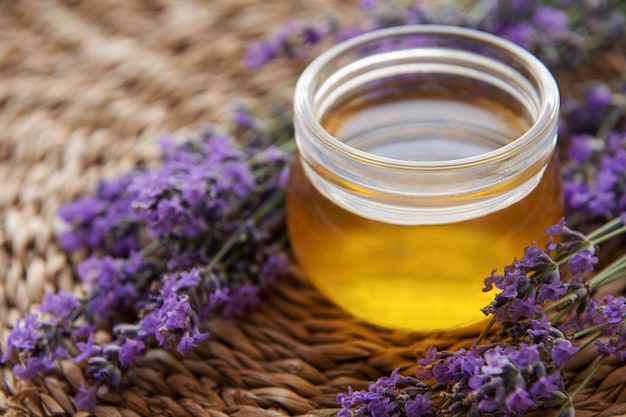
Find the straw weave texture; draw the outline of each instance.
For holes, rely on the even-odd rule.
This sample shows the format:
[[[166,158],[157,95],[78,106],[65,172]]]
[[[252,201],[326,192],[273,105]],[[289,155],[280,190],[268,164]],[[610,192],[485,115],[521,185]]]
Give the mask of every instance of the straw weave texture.
[[[164,132],[180,133],[206,121],[223,123],[229,119],[233,100],[256,98],[294,79],[301,68],[280,61],[261,71],[249,72],[241,64],[246,41],[269,35],[287,18],[322,19],[330,10],[349,15],[355,1],[153,0],[63,1],[41,0],[7,0],[0,3],[0,337],[2,345],[15,320],[40,302],[46,290],[76,291],[75,259],[66,255],[54,238],[58,225],[54,215],[61,204],[93,188],[101,176],[110,177],[140,164],[152,164],[158,157],[157,137]],[[153,348],[130,374],[130,386],[125,392],[98,392],[101,404],[95,411],[96,416],[225,416],[332,415],[337,412],[335,398],[350,385],[356,389],[400,366],[407,373],[432,342],[442,349],[469,345],[477,329],[422,335],[386,330],[363,324],[333,306],[296,274],[268,291],[262,306],[241,320],[215,320],[207,325],[213,336],[188,357]],[[63,362],[58,372],[32,382],[22,382],[13,377],[8,365],[0,370],[0,416],[59,416],[76,414],[72,397],[85,378],[78,364]],[[592,385],[577,398],[578,417],[626,415],[626,367],[607,362]],[[582,353],[567,375],[571,389],[583,378],[594,355]],[[603,64],[618,70],[626,68],[623,55],[614,55]],[[110,334],[99,332],[96,341],[106,341]],[[566,73],[563,79],[570,83],[576,78]]]

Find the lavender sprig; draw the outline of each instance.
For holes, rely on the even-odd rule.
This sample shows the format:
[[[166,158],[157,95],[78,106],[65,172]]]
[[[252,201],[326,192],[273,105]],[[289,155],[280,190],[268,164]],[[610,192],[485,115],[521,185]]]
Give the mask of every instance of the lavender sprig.
[[[158,345],[186,355],[210,335],[202,330],[204,322],[214,316],[237,317],[259,304],[262,290],[288,271],[284,250],[284,190],[289,154],[281,150],[281,141],[290,134],[290,126],[269,126],[265,131],[256,125],[237,123],[234,129],[247,146],[238,145],[229,135],[208,127],[202,128],[183,143],[177,144],[168,138],[162,142],[163,164],[151,170],[141,169],[100,183],[95,195],[83,197],[62,207],[58,215],[70,226],[58,237],[68,250],[87,247],[92,254],[77,265],[77,270],[87,294],[83,297],[63,292],[47,295],[37,312],[19,321],[9,336],[2,362],[12,362],[14,374],[23,379],[31,379],[54,369],[56,360],[69,358],[83,365],[91,387],[81,387],[76,398],[77,406],[89,410],[95,406],[97,387],[104,385],[114,390],[124,386],[126,372],[150,346]],[[94,337],[95,330],[103,327],[113,329],[113,340],[98,342]]]
[[[623,12],[626,7],[626,2],[619,0],[592,2],[581,0],[557,1],[521,1],[501,2],[490,0],[481,0],[473,2],[437,3],[421,1],[414,2],[398,1],[364,0],[360,3],[361,15],[354,22],[331,18],[325,23],[314,25],[307,22],[289,21],[267,40],[251,42],[247,47],[246,62],[250,68],[258,68],[277,58],[300,59],[308,58],[315,45],[321,42],[336,43],[368,31],[395,26],[414,24],[444,24],[468,27],[492,33],[507,39],[531,51],[549,65],[564,65],[578,62],[592,50],[623,38],[626,33],[626,19]]]
[[[342,417],[356,416],[393,417],[436,415],[470,416],[485,415],[518,416],[533,410],[561,407],[557,415],[567,415],[572,412],[572,401],[584,385],[568,396],[563,378],[563,368],[581,348],[574,343],[588,337],[595,344],[601,357],[615,356],[622,361],[626,359],[626,298],[607,296],[601,301],[591,298],[592,291],[614,279],[626,277],[626,257],[621,258],[588,280],[598,261],[594,244],[626,235],[625,223],[621,219],[611,222],[586,236],[567,227],[563,221],[547,230],[551,234],[560,236],[560,240],[550,240],[543,251],[533,244],[526,249],[524,257],[505,267],[503,276],[495,273],[485,279],[486,290],[500,289],[493,302],[482,311],[492,316],[492,321],[470,347],[453,352],[438,351],[433,345],[419,364],[415,379],[399,375],[397,370],[389,377],[372,384],[368,391],[352,391],[338,396]],[[411,380],[411,395],[428,395],[429,406],[417,412],[407,409],[407,385],[395,382]],[[497,343],[482,344],[495,322],[500,323],[501,333]],[[388,383],[386,391],[379,387]]]
[[[617,217],[626,210],[626,182],[623,178],[623,174],[626,170],[626,126],[623,118],[626,113],[626,97],[624,93],[626,86],[616,87],[614,91],[605,84],[599,84],[591,89],[581,103],[570,103],[565,109],[568,122],[562,127],[563,135],[569,138],[567,153],[568,160],[563,169],[566,203],[570,209],[585,213],[589,219],[604,219]]]
[[[337,400],[342,407],[342,416],[481,415],[515,416],[533,410],[557,407],[556,416],[573,416],[575,398],[592,380],[606,358],[613,357],[620,361],[626,360],[626,297],[607,296],[600,300],[593,299],[594,292],[603,286],[626,277],[626,254],[620,257],[593,275],[598,262],[598,245],[621,238],[626,232],[626,215],[621,204],[625,193],[623,126],[626,107],[620,81],[612,85],[600,84],[593,86],[581,101],[565,103],[561,135],[566,144],[564,170],[567,207],[574,217],[582,217],[588,226],[598,219],[613,219],[585,235],[567,227],[564,221],[548,229],[548,234],[560,237],[550,241],[543,250],[532,244],[521,259],[516,259],[500,273],[495,272],[485,280],[486,290],[497,288],[499,292],[493,301],[483,311],[493,317],[471,347],[454,352],[440,352],[433,347],[420,362],[417,375],[422,394],[429,393],[432,404],[421,414],[413,414],[403,406],[376,412],[370,405],[398,395],[407,388],[396,385],[382,395],[378,390],[340,395]],[[591,345],[596,346],[599,356],[591,371],[573,392],[568,393],[563,379],[562,368],[582,349]],[[484,344],[489,338],[495,323],[499,323],[503,333],[496,344]]]
[[[565,103],[561,137],[565,145],[564,173],[567,209],[572,217],[583,219],[587,228],[603,219],[611,219],[586,235],[567,226],[564,220],[548,229],[547,233],[555,237],[542,249],[533,244],[526,249],[521,259],[516,259],[501,272],[495,271],[485,280],[485,290],[499,290],[493,301],[482,310],[492,318],[471,347],[454,352],[442,352],[432,347],[420,364],[416,377],[422,395],[429,394],[430,406],[420,414],[414,414],[402,406],[380,410],[379,403],[388,404],[408,388],[398,384],[383,392],[376,388],[339,395],[338,402],[342,407],[341,416],[468,415],[488,415],[517,416],[529,411],[555,407],[557,416],[573,415],[575,397],[592,381],[603,362],[609,357],[622,361],[626,360],[626,298],[608,295],[599,300],[592,297],[598,289],[612,282],[626,278],[626,255],[622,255],[597,272],[599,247],[626,235],[626,208],[621,205],[626,199],[626,150],[624,118],[626,107],[623,84],[620,80],[607,84],[595,84],[580,101]],[[573,392],[568,393],[563,378],[563,367],[582,349],[592,344],[597,348],[598,358],[591,372]],[[494,327],[503,332],[490,343]]]

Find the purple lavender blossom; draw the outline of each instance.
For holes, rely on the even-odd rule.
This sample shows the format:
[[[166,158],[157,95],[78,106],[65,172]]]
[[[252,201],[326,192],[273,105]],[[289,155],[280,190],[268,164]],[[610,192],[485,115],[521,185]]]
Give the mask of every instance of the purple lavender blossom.
[[[287,20],[282,27],[278,29],[273,36],[262,42],[250,42],[246,48],[245,61],[248,67],[253,69],[262,67],[280,55],[284,55],[291,58],[303,58],[311,47],[322,41],[326,37],[327,31],[323,26],[316,26],[291,20]]]
[[[526,389],[521,387],[517,387],[516,389],[507,396],[505,403],[508,410],[513,413],[523,413],[535,405],[535,402],[532,398],[530,394]]]
[[[524,343],[520,343],[519,350],[512,353],[511,358],[514,364],[518,367],[522,369],[532,365],[533,363],[541,361],[541,358],[539,352],[539,345],[528,345]]]
[[[594,271],[594,265],[599,262],[599,258],[596,256],[594,256],[595,251],[595,247],[590,247],[582,251],[575,253],[568,262],[568,264],[570,271],[573,275],[577,275],[585,272],[586,271]]]
[[[610,323],[610,325],[601,330],[601,334],[608,335],[609,339],[600,339],[595,341],[595,345],[600,353],[606,356],[613,356],[622,361],[626,360],[626,301],[623,297],[615,298],[606,296],[604,308],[598,308],[607,319],[606,323]]]
[[[543,284],[539,289],[536,300],[538,305],[543,306],[546,304],[546,301],[557,301],[567,293],[567,289],[568,287],[557,279]]]
[[[45,313],[49,313],[53,315],[62,322],[68,320],[75,309],[79,307],[81,303],[75,295],[64,291],[60,291],[57,293],[47,293],[44,298],[43,302],[39,308],[40,312]]]
[[[558,241],[551,239],[546,245],[546,252],[553,253],[555,257],[559,255],[563,256],[575,253],[582,248],[586,247],[590,244],[585,235],[568,227],[566,224],[565,218],[562,218],[558,224],[551,226],[546,229],[546,234],[559,237]]]
[[[72,359],[75,362],[79,363],[84,361],[94,356],[101,354],[102,350],[100,346],[95,345],[94,337],[93,334],[90,334],[86,342],[77,342],[76,346],[80,353]]]
[[[102,346],[94,346],[93,338],[83,339],[89,334],[71,329],[72,334],[80,338],[77,344],[80,353],[74,360],[90,362],[90,374],[92,378],[109,383],[117,380],[119,372],[112,364],[116,360],[127,367],[146,348],[148,339],[153,338],[162,346],[176,349],[185,355],[209,335],[199,330],[200,323],[211,314],[239,316],[260,302],[260,289],[286,272],[285,258],[275,252],[271,242],[275,237],[274,230],[264,230],[263,218],[254,218],[254,204],[281,186],[276,175],[286,165],[287,155],[271,149],[242,148],[229,136],[205,127],[187,142],[178,145],[168,137],[160,142],[165,153],[162,166],[150,171],[136,171],[117,180],[101,183],[96,200],[80,200],[64,210],[62,216],[83,234],[97,230],[104,256],[88,258],[79,265],[79,274],[90,291],[85,312],[88,318],[92,316],[117,323],[121,316],[141,314],[139,339],[127,338]],[[134,249],[134,235],[119,232],[131,223],[135,233],[143,226],[149,236],[157,239],[145,254]],[[212,258],[219,252],[224,241],[251,258],[232,263],[223,269],[219,258]],[[44,305],[44,310],[66,318],[76,306],[72,301],[65,310],[54,301],[68,296],[60,293]],[[97,221],[110,207],[119,207],[119,223],[99,228]],[[123,258],[106,254],[106,249],[115,251],[116,246],[125,246]],[[276,172],[265,170],[258,178],[252,167],[276,166]],[[242,216],[246,221],[245,234],[229,240],[233,234],[239,233]],[[167,262],[146,257],[155,252],[168,258]],[[132,221],[122,215],[122,208],[133,213]],[[307,34],[312,41],[318,36],[310,30]],[[213,271],[203,270],[211,260]]]
[[[74,203],[65,205],[60,208],[58,212],[59,217],[68,223],[86,223],[96,218],[102,213],[106,206],[104,202],[94,197],[85,197],[75,201]]]
[[[590,89],[585,99],[580,103],[571,103],[565,106],[568,123],[563,136],[570,136],[567,151],[569,159],[564,165],[563,170],[565,185],[565,201],[570,210],[587,214],[591,219],[602,219],[616,217],[626,210],[626,183],[623,179],[626,168],[626,133],[619,123],[606,129],[604,125],[615,108],[612,90],[606,84],[597,84]],[[605,137],[595,137],[599,134]]]
[[[203,321],[211,315],[238,316],[260,302],[261,289],[286,272],[286,258],[278,254],[279,246],[276,242],[283,230],[282,217],[257,215],[255,210],[285,185],[281,181],[289,156],[264,144],[273,137],[258,125],[251,140],[252,145],[244,149],[229,135],[216,132],[212,127],[203,127],[187,141],[179,144],[167,137],[161,141],[163,156],[162,165],[152,170],[137,170],[111,180],[102,181],[93,196],[84,197],[64,206],[59,214],[69,228],[59,236],[68,250],[84,247],[93,251],[92,255],[79,264],[78,272],[89,292],[84,300],[64,292],[47,295],[40,309],[46,322],[28,314],[10,334],[3,361],[20,361],[13,366],[15,376],[27,379],[53,369],[57,360],[69,355],[58,343],[74,347],[72,360],[83,364],[90,388],[80,388],[75,403],[80,409],[92,410],[96,402],[96,393],[99,386],[106,385],[113,389],[122,387],[126,370],[155,342],[186,355],[210,335],[200,330]],[[101,345],[95,344],[94,333],[101,323],[114,326],[114,340]],[[304,34],[311,43],[320,36],[315,30],[308,30]],[[237,262],[222,262],[224,256],[238,256]],[[281,134],[292,135],[291,127],[281,127]]]
[[[429,387],[414,378],[401,375],[396,368],[389,377],[382,377],[375,381],[370,383],[368,390],[355,391],[349,386],[347,394],[338,394],[337,401],[342,408],[338,415],[347,417],[358,416],[368,416],[377,417],[381,416],[392,417],[408,416],[413,417],[419,417],[434,414],[434,410]]]
[[[42,326],[35,314],[25,314],[24,319],[22,320],[18,319],[16,325],[7,338],[7,348],[2,357],[2,362],[6,362],[13,349],[34,350],[41,338],[41,334],[39,332]]]
[[[87,388],[80,386],[78,387],[78,391],[75,397],[75,403],[76,407],[80,410],[84,410],[89,412],[93,411],[96,405],[97,401],[97,395],[98,385],[93,385]]]
[[[521,22],[507,27],[502,31],[502,36],[514,43],[526,49],[531,49],[537,37],[536,30],[534,26],[527,22]]]
[[[507,309],[510,314],[510,321],[515,322],[521,319],[530,319],[534,318],[541,313],[541,308],[537,304],[535,297],[529,297],[528,299],[522,300],[518,298],[513,299],[509,305]]]
[[[588,93],[585,102],[585,106],[591,110],[596,111],[601,110],[611,105],[613,100],[613,95],[611,89],[607,85],[603,84],[599,84],[599,85],[592,87]]]
[[[134,362],[136,358],[141,356],[146,347],[145,343],[139,340],[126,339],[120,348],[119,354],[118,356],[121,363],[127,366],[131,366]]]
[[[237,128],[242,129],[251,129],[255,127],[255,121],[253,117],[249,111],[245,107],[241,106],[236,106],[235,108],[234,121]]]
[[[554,360],[558,367],[562,367],[568,362],[572,359],[573,355],[578,352],[578,348],[572,345],[571,341],[564,339],[557,339],[554,343],[552,355]]]
[[[567,30],[569,18],[565,12],[549,6],[540,6],[534,11],[532,19],[537,26],[541,27],[546,31],[551,33]]]
[[[275,42],[269,40],[262,42],[249,42],[246,49],[245,62],[248,68],[255,69],[263,67],[269,62],[278,56],[280,49],[279,45]]]
[[[359,9],[364,10],[362,11],[368,12],[373,11],[374,7],[378,4],[379,0],[361,0],[359,3]]]
[[[536,54],[546,63],[557,66],[579,61],[595,46],[624,38],[624,16],[616,10],[615,1],[589,2],[582,0],[574,0],[569,4],[558,2],[549,6],[537,1],[481,2],[473,3],[471,13],[446,3],[432,7],[427,7],[427,2],[382,2],[374,0],[363,0],[360,9],[362,16],[358,23],[350,22],[346,25],[336,19],[332,19],[327,29],[320,27],[312,27],[304,23],[289,21],[266,41],[248,43],[245,59],[248,67],[256,69],[279,57],[294,59],[306,58],[311,50],[310,46],[325,38],[337,43],[368,31],[395,26],[418,24],[444,24],[474,28],[507,38]],[[581,18],[575,19],[570,18],[574,9]]]
[[[119,309],[132,308],[141,294],[136,285],[135,278],[130,274],[126,273],[124,266],[124,260],[114,258],[107,256],[100,259],[93,256],[80,263],[78,268],[78,272],[86,286],[90,289],[90,297],[88,301],[88,307],[90,312],[103,319],[109,319],[118,313]]]
[[[18,352],[19,362],[13,366],[12,371],[18,377],[25,380],[33,378],[41,373],[47,372],[54,368],[55,360],[67,357],[67,351],[62,347],[57,345],[54,335],[47,331],[48,323],[42,323],[36,314],[26,314],[23,321],[19,319],[14,328],[10,333],[7,339],[7,348],[2,357],[1,362],[5,363],[10,360],[13,352]]]
[[[152,336],[158,341],[159,345],[168,348],[175,347],[182,354],[189,354],[197,343],[208,338],[209,334],[200,332],[198,325],[199,320],[195,309],[190,303],[190,293],[202,281],[198,270],[191,271],[168,276],[153,306],[150,307],[151,311],[143,317],[139,324],[142,335]]]
[[[594,140],[593,136],[587,134],[583,135],[575,135],[571,137],[569,145],[567,152],[569,159],[577,163],[582,164],[588,161],[593,153],[593,148],[592,143]]]
[[[222,315],[227,318],[234,317],[241,317],[252,308],[257,306],[261,303],[260,296],[260,289],[258,286],[250,285],[242,285],[233,292],[229,297],[228,304],[224,306]]]
[[[143,173],[134,177],[128,188],[129,192],[133,197],[131,206],[145,223],[150,236],[156,238],[178,239],[197,236],[207,231],[210,225],[226,215],[231,205],[228,201],[232,198],[241,199],[248,197],[257,184],[248,164],[245,154],[227,135],[215,135],[207,131],[202,144],[186,143],[178,147],[165,159],[165,163],[160,169]]]
[[[454,353],[440,352],[430,348],[426,359],[420,361],[421,369],[418,373],[419,377],[428,379],[434,377],[439,384],[447,387],[441,396],[447,400],[449,412],[466,412],[470,414],[478,412],[495,413],[505,416],[516,416],[532,410],[550,406],[561,397],[564,387],[560,371],[573,352],[572,344],[565,339],[555,336],[552,331],[537,333],[531,344],[523,343],[509,345],[475,346],[468,350],[462,349]],[[466,398],[471,398],[474,409],[470,409]]]
[[[560,280],[560,274],[557,263],[534,243],[525,249],[525,253],[521,260],[515,259],[512,264],[504,267],[504,275],[497,274],[494,270],[491,276],[486,278],[484,291],[489,291],[495,287],[502,291],[495,296],[495,300],[483,309],[484,314],[493,314],[497,322],[515,322],[521,319],[532,319],[539,315],[546,301],[557,301],[566,291],[566,287]],[[552,230],[562,232],[566,226],[562,223]]]
[[[19,364],[15,365],[12,369],[13,374],[23,380],[29,380],[35,377],[40,373],[44,372],[48,372],[54,368],[54,361],[49,357],[30,356],[27,361],[27,365],[23,365]]]
[[[534,319],[530,321],[530,327],[527,329],[528,333],[536,338],[540,338],[551,335],[555,330],[551,323],[544,313],[539,321]]]
[[[587,325],[594,325],[606,324],[601,330],[602,335],[609,335],[615,332],[626,316],[626,298],[622,296],[618,298],[612,295],[608,295],[603,298],[602,302],[596,299],[590,300],[584,313],[581,317],[578,328],[580,329]]]
[[[289,271],[289,265],[288,260],[285,255],[279,254],[270,254],[267,258],[262,268],[262,272],[265,277],[267,277],[268,282],[272,283],[280,276],[284,276],[288,275]]]
[[[405,406],[405,410],[408,417],[419,417],[426,416],[434,414],[433,408],[433,404],[430,393],[424,394],[417,394],[414,399],[410,399],[406,401]]]
[[[60,233],[58,237],[64,247],[68,250],[73,250],[83,247],[94,249],[103,248],[108,244],[108,237],[114,235],[117,239],[112,248],[112,255],[117,256],[125,256],[132,250],[136,250],[138,245],[138,239],[136,235],[136,226],[138,219],[135,213],[129,209],[131,200],[127,192],[127,188],[134,174],[126,174],[110,180],[102,180],[95,196],[82,197],[73,202],[64,204],[59,210],[58,215],[72,228]]]
[[[562,388],[564,384],[560,371],[556,371],[546,376],[540,376],[536,382],[532,385],[529,392],[534,400],[536,401],[542,398],[550,398],[555,392],[559,392]]]

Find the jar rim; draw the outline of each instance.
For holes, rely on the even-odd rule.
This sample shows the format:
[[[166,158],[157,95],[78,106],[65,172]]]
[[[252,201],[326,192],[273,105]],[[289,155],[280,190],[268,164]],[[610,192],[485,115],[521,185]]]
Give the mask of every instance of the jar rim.
[[[506,158],[512,152],[517,152],[531,145],[545,135],[551,129],[549,121],[557,118],[559,105],[559,94],[556,82],[551,73],[542,62],[527,50],[503,38],[481,31],[449,25],[419,24],[380,29],[362,34],[333,46],[324,52],[309,64],[298,79],[294,93],[294,102],[295,116],[303,119],[313,134],[334,151],[359,160],[369,165],[389,168],[398,170],[427,171],[457,170],[485,164],[491,164]],[[313,86],[316,75],[334,60],[361,46],[388,38],[411,35],[430,36],[455,36],[505,52],[519,62],[526,64],[536,77],[538,95],[540,106],[537,117],[523,135],[502,146],[480,154],[464,158],[427,161],[398,159],[378,155],[350,146],[328,132],[313,112],[314,91]]]

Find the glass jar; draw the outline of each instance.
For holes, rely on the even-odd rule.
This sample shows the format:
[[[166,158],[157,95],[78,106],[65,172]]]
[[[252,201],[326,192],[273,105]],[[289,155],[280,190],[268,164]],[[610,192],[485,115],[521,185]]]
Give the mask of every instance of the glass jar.
[[[548,69],[530,53],[503,39],[473,30],[435,25],[414,25],[374,31],[343,42],[323,53],[305,69],[297,83],[294,98],[297,153],[287,191],[288,226],[293,251],[304,272],[322,293],[353,315],[383,326],[424,331],[462,327],[484,319],[481,310],[496,294],[483,292],[484,278],[508,264],[533,242],[546,243],[545,228],[559,221],[563,210],[560,170],[553,155],[557,137],[559,98],[558,88]]]

